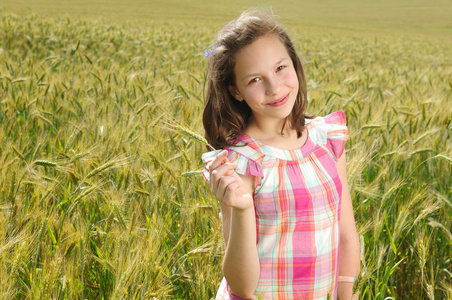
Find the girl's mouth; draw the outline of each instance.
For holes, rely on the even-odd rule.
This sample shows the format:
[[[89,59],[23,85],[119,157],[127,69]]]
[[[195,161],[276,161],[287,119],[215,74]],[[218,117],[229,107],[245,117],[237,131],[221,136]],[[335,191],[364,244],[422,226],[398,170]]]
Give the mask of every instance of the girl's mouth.
[[[287,95],[281,98],[277,99],[277,100],[267,104],[268,105],[274,107],[281,106],[283,105],[288,101],[290,93],[287,94]]]

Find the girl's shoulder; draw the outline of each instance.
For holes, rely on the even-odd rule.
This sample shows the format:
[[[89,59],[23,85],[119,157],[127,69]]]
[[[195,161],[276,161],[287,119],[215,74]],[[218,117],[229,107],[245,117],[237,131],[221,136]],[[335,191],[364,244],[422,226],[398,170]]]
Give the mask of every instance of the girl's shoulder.
[[[306,119],[307,124],[308,123],[319,124],[339,124],[346,125],[346,118],[345,114],[343,110],[339,110],[322,117],[318,116],[313,119]]]
[[[340,110],[327,115],[323,117],[317,117],[313,119],[307,121],[307,125],[310,137],[310,138],[315,144],[326,147],[331,153],[336,162],[340,157],[344,150],[346,140],[348,139],[348,130],[346,124],[346,118],[344,112]]]

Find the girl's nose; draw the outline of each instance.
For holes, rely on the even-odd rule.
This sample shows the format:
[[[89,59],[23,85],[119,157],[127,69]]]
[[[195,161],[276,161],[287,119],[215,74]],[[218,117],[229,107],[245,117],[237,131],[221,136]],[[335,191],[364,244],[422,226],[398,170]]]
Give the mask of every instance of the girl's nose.
[[[279,93],[280,87],[280,83],[278,79],[274,77],[267,79],[266,91],[268,95],[276,95]]]

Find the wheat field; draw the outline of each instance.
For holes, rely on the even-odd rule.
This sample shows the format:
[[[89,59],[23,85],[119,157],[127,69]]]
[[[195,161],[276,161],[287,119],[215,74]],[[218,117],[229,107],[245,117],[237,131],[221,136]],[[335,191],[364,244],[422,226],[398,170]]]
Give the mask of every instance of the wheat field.
[[[165,20],[132,23],[66,16],[44,17],[33,12],[15,14],[3,9],[0,16],[0,296],[7,299],[213,299],[220,281],[223,249],[218,204],[200,175],[202,153],[207,151],[201,123],[203,83],[205,75],[204,53],[220,23],[177,22]],[[348,176],[361,244],[361,272],[357,286],[361,299],[452,299],[452,61],[450,31],[431,36],[404,31],[378,33],[352,29],[354,25],[323,27],[290,23],[288,27],[300,52],[307,75],[310,112],[321,116],[342,108],[347,116],[350,137],[346,145]]]

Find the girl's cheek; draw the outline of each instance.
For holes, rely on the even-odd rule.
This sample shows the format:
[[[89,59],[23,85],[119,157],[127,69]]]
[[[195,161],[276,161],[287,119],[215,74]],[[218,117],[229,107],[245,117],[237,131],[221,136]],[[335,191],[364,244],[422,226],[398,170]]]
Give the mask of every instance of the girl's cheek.
[[[246,94],[246,98],[249,101],[254,102],[254,101],[258,96],[260,87],[253,87],[249,89]]]
[[[286,82],[291,84],[292,85],[297,85],[298,83],[298,78],[296,73],[294,69],[292,72],[288,72],[285,78],[285,80]]]

